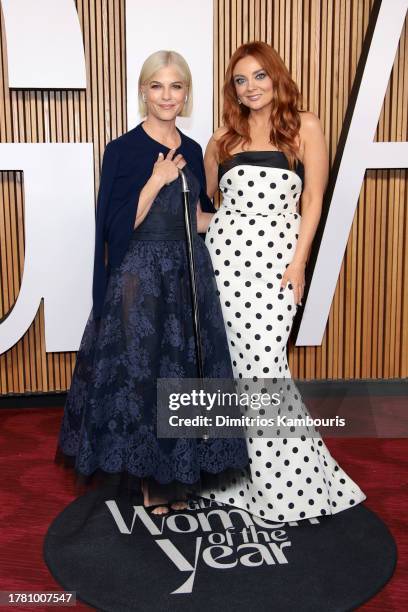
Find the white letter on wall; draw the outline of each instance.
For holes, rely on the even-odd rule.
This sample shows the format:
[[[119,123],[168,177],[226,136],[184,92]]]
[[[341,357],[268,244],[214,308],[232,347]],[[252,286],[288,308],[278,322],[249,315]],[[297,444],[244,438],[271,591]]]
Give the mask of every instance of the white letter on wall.
[[[32,322],[37,312],[41,298],[44,298],[46,352],[78,350],[86,321],[91,309],[91,293],[94,247],[94,207],[93,144],[80,144],[0,144],[0,170],[23,170],[24,181],[25,263],[20,291],[16,303],[6,318],[0,325],[0,353],[9,349],[20,339]]]
[[[408,0],[383,0],[381,6],[365,67],[340,166],[320,247],[297,339],[296,345],[320,345],[322,340],[334,293],[366,169],[371,168],[408,168],[408,143],[374,143],[373,141],[405,18],[408,6]]]
[[[150,0],[144,3],[137,0],[126,0],[126,51],[128,124],[129,129],[135,126],[141,119],[138,113],[138,77],[144,60],[152,53],[159,50],[173,50],[181,53],[189,65],[193,80],[193,111],[191,117],[178,119],[178,126],[205,148],[213,129],[213,0],[179,0],[172,2],[165,0]]]
[[[86,71],[82,35],[74,0],[2,0],[7,46],[9,87],[35,89],[39,88],[62,89],[77,89],[86,88]]]

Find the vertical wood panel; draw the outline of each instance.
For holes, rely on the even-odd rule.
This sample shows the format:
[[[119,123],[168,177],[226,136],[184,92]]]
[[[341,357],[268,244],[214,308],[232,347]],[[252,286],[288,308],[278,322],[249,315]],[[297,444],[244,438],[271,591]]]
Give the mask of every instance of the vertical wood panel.
[[[106,142],[126,131],[125,68],[125,35],[124,0],[77,0],[76,4],[84,42],[88,86],[86,91],[12,91],[8,90],[6,48],[3,19],[1,14],[0,85],[0,142],[94,142],[96,190],[98,188],[101,158]],[[29,329],[21,340],[6,353],[0,356],[0,394],[42,391],[63,391],[69,387],[75,362],[75,353],[45,353],[43,300],[41,302],[36,317]],[[24,215],[23,176],[21,172],[0,172],[0,318],[5,317],[17,300],[24,264]]]
[[[369,170],[363,183],[322,345],[318,347],[289,347],[289,361],[293,375],[300,378],[383,378],[406,377],[408,372],[408,226],[406,170]],[[214,129],[221,124],[223,79],[229,59],[239,45],[250,40],[264,40],[279,52],[301,89],[304,108],[319,114],[325,132],[331,164],[334,157],[374,0],[214,0]],[[93,142],[95,157],[95,185],[98,190],[101,158],[106,142],[126,131],[125,62],[125,0],[77,0],[76,4],[83,35],[88,86],[86,91],[9,91],[3,21],[1,15],[0,83],[0,142]],[[75,361],[75,353],[46,354],[44,342],[44,311],[42,301],[36,317],[23,339],[0,358],[0,393],[65,390],[69,386]],[[0,317],[6,316],[17,300],[24,264],[24,216],[23,177],[22,172],[0,172]],[[379,120],[376,136],[377,141],[407,140],[408,66],[407,23],[405,25]]]

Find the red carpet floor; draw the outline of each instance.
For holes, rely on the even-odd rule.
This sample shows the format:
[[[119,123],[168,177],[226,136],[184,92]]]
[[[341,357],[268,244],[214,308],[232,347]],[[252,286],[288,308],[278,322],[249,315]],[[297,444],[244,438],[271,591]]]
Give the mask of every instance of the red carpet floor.
[[[0,409],[0,465],[1,473],[0,496],[0,591],[63,591],[50,574],[43,560],[42,553],[43,538],[51,521],[74,497],[71,472],[53,464],[56,441],[62,415],[62,409]],[[367,495],[366,505],[380,516],[388,526],[397,541],[399,556],[397,567],[393,577],[380,593],[359,609],[366,611],[402,611],[407,609],[408,593],[408,533],[406,520],[408,491],[408,439],[341,439],[325,439],[330,451],[346,471],[361,487]],[[61,610],[61,606],[31,606],[17,608],[21,610]],[[90,610],[89,606],[79,603],[67,609]]]

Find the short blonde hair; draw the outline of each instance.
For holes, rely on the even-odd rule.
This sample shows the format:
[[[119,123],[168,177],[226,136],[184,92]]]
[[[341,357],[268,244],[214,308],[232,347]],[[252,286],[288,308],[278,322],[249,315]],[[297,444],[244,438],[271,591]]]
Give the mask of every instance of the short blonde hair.
[[[143,64],[139,77],[138,86],[138,105],[141,116],[146,116],[147,108],[142,95],[141,86],[147,83],[157,71],[166,66],[173,65],[177,67],[184,82],[187,88],[187,94],[188,98],[179,116],[190,116],[192,109],[192,95],[193,97],[191,71],[185,59],[178,52],[166,50],[161,50],[154,53],[147,58]]]

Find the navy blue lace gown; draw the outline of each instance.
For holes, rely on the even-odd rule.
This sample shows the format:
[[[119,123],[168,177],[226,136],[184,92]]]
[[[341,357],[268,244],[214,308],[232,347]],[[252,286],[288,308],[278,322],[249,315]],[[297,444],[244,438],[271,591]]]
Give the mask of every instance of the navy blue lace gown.
[[[100,320],[94,320],[92,311],[87,323],[78,354],[71,387],[67,399],[58,444],[56,460],[70,461],[78,473],[87,476],[97,473],[110,474],[126,473],[162,488],[169,484],[168,495],[179,495],[183,485],[198,484],[203,476],[243,469],[249,462],[244,438],[214,439],[159,439],[156,434],[156,378],[197,378],[197,368],[180,177],[160,191],[143,223],[134,230],[128,249],[120,265],[110,273]],[[205,376],[211,378],[233,378],[226,335],[210,255],[195,227],[194,239],[204,368]],[[200,190],[199,182],[187,165],[184,169],[190,188],[191,217],[196,226],[196,207]]]

